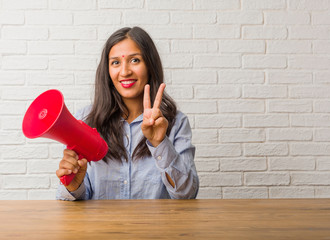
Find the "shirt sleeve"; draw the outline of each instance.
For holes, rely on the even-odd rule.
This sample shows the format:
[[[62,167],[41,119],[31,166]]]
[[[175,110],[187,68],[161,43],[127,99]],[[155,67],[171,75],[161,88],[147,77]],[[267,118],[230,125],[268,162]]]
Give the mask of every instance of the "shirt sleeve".
[[[172,199],[187,199],[196,198],[199,187],[199,181],[195,165],[194,163],[195,149],[191,142],[191,137],[192,137],[190,125],[187,117],[181,113],[181,117],[177,117],[176,122],[171,131],[170,137],[166,136],[162,142],[157,147],[153,147],[149,141],[147,141],[147,145],[152,155],[155,159],[157,167],[160,169],[163,182]],[[175,184],[174,188],[168,181],[165,172],[169,175]],[[169,139],[171,138],[175,139],[172,141]]]

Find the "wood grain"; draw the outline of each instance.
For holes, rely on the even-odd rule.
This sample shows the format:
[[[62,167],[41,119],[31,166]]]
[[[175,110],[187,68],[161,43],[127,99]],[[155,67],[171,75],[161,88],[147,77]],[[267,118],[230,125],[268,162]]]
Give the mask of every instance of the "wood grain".
[[[68,202],[64,201],[0,201],[0,239],[44,239],[48,240],[55,239],[330,239],[330,199],[286,199],[272,200],[265,200],[107,200]]]

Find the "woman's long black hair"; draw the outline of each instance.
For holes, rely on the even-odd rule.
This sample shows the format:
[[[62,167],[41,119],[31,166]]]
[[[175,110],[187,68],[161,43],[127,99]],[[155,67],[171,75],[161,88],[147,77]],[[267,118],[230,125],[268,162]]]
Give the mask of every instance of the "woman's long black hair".
[[[106,42],[102,52],[101,58],[96,72],[95,85],[95,93],[92,108],[86,119],[87,124],[98,130],[109,146],[107,157],[115,160],[128,159],[127,153],[124,144],[123,124],[122,115],[129,113],[127,108],[120,95],[115,88],[109,74],[109,52],[114,45],[128,38],[134,41],[140,49],[148,71],[148,83],[150,86],[150,99],[153,104],[157,92],[160,85],[164,80],[163,70],[161,60],[155,45],[148,33],[138,27],[129,28],[127,27],[118,30],[111,35]],[[167,136],[169,134],[174,124],[177,111],[175,102],[164,92],[160,108],[164,116],[168,121]],[[148,156],[150,156],[150,152],[146,144],[146,139],[144,136],[138,144],[134,151],[132,156],[134,160]]]

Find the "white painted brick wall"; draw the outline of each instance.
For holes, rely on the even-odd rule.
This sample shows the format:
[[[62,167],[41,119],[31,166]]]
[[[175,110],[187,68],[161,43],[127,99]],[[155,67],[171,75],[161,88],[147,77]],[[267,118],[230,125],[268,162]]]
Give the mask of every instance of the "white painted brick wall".
[[[55,172],[63,150],[63,145],[47,139],[26,139],[21,132],[22,118],[28,106],[37,95],[50,88],[57,88],[63,92],[66,104],[72,113],[91,102],[95,72],[103,44],[110,34],[121,27],[138,25],[146,29],[155,41],[163,61],[168,92],[177,102],[180,109],[187,114],[193,129],[193,142],[196,146],[196,165],[200,178],[199,198],[330,198],[330,0],[324,0],[179,0],[0,0],[0,199],[54,199],[58,181]]]

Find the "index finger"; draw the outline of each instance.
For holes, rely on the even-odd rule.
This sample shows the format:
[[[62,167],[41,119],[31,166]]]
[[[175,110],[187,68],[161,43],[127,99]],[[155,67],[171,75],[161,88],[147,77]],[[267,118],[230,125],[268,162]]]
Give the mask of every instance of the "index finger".
[[[146,84],[144,90],[143,106],[145,110],[146,109],[151,108],[150,93],[150,85],[148,84]]]
[[[154,103],[153,108],[159,108],[161,104],[162,98],[163,93],[166,86],[165,83],[162,83],[159,87]]]

